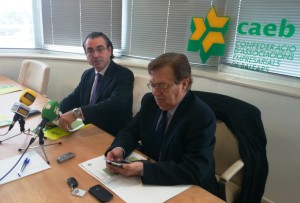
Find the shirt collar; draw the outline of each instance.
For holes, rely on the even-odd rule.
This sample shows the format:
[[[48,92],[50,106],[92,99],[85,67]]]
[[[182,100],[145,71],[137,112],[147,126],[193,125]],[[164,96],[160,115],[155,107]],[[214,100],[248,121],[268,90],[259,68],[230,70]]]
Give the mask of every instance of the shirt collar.
[[[98,72],[97,73],[96,69],[94,69],[95,73],[95,74],[100,73],[103,77],[107,69],[110,64],[109,62],[108,64],[102,71]]]
[[[183,99],[186,95],[186,92],[185,94],[181,99],[177,105],[172,109],[171,108],[168,112],[168,114],[171,118],[173,116],[180,103],[181,103]]]

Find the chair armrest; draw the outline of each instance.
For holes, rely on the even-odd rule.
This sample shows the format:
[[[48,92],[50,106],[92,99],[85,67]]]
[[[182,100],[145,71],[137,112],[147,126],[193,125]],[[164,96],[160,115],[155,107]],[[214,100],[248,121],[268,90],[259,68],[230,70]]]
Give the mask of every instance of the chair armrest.
[[[244,164],[242,160],[240,159],[238,160],[234,163],[220,176],[220,180],[225,181],[223,182],[228,182],[235,174],[243,168]]]
[[[234,163],[220,176],[219,183],[219,197],[225,201],[227,201],[226,188],[227,182],[239,171],[243,168],[244,164],[242,160],[240,159]]]

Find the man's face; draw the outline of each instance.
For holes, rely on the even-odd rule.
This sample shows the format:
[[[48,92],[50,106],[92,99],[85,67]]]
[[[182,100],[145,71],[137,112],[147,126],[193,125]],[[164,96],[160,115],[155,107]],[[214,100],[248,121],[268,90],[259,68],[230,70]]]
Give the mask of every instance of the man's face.
[[[176,107],[181,100],[185,94],[188,86],[188,79],[183,79],[185,80],[180,81],[180,83],[175,83],[177,82],[174,75],[172,68],[168,66],[159,69],[151,72],[150,79],[150,84],[152,87],[152,94],[154,95],[155,99],[156,102],[160,109],[167,111],[172,109]]]
[[[85,53],[87,57],[88,63],[91,65],[99,72],[105,68],[109,63],[111,59],[110,60],[111,54],[111,47],[107,47],[105,40],[101,37],[97,37],[99,38],[92,39],[90,38],[86,40],[85,45],[86,48]]]

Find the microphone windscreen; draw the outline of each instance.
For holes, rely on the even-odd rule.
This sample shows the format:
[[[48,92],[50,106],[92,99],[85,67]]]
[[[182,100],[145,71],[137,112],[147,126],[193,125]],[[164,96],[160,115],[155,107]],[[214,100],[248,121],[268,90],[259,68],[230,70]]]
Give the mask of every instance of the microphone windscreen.
[[[38,94],[34,91],[30,89],[25,89],[20,96],[20,102],[28,106],[29,106],[34,102],[37,95]]]
[[[30,109],[29,107],[21,103],[16,102],[13,106],[11,110],[13,111],[11,112],[13,112],[20,115],[24,117],[27,117],[29,115]]]
[[[34,102],[37,95],[37,93],[30,89],[25,89],[20,96],[19,101],[21,102],[19,103],[16,102],[13,106],[11,110],[15,113],[15,116],[13,118],[13,122],[10,124],[9,131],[13,128],[14,124],[20,119],[28,116],[30,111],[30,108],[27,106],[29,106]]]
[[[42,115],[41,115],[43,120],[46,119],[48,121],[53,121],[58,119],[60,112],[59,103],[56,101],[48,101],[45,105],[42,110]]]

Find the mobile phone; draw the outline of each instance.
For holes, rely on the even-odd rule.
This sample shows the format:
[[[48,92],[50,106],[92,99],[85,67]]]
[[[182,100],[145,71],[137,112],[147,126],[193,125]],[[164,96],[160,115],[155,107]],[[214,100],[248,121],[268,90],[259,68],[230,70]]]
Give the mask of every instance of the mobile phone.
[[[106,160],[106,163],[110,164],[117,167],[122,167],[123,165],[124,164],[128,164],[132,162],[128,161],[124,161],[126,160],[118,161],[110,160]]]
[[[88,189],[89,193],[99,200],[101,202],[106,202],[112,199],[113,197],[113,195],[106,189],[99,184],[93,186],[92,187]]]
[[[75,155],[73,152],[69,152],[67,153],[66,153],[58,157],[57,160],[58,163],[62,163],[76,156]]]
[[[28,117],[40,114],[41,112],[40,111],[35,109],[31,109],[29,112]]]

